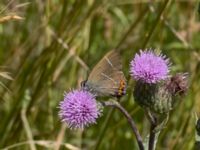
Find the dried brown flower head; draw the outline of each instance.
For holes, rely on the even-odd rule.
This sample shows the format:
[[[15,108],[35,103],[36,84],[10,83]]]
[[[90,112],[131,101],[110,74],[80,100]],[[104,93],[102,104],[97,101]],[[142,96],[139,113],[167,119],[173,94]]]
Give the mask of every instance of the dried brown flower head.
[[[181,96],[185,95],[188,89],[188,73],[177,73],[176,75],[172,76],[168,82],[167,83],[167,88],[171,93],[171,94],[175,95],[179,95]]]

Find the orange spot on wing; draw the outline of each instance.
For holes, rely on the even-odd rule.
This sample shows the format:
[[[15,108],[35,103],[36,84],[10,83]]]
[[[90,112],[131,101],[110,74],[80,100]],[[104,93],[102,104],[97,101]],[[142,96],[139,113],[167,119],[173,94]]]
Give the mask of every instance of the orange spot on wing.
[[[117,95],[118,93],[118,96],[120,96],[124,95],[124,91],[125,91],[126,84],[124,80],[120,80],[120,82],[118,91]]]

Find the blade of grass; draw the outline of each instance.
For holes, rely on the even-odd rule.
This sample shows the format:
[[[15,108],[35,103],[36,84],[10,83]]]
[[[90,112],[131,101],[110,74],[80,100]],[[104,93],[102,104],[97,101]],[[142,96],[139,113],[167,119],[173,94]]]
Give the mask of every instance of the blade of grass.
[[[146,49],[144,48],[148,45],[147,44],[149,41],[153,33],[157,26],[164,11],[167,6],[167,5],[170,0],[165,0],[158,13],[158,15],[154,22],[153,24],[152,22],[152,25],[148,33],[147,34],[145,39],[141,47],[142,49]]]

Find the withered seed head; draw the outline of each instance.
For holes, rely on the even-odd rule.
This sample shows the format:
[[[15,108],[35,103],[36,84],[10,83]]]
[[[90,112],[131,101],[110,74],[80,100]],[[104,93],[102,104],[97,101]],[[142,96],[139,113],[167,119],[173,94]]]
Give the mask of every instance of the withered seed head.
[[[188,89],[188,73],[177,73],[176,75],[172,76],[168,82],[167,83],[167,87],[166,85],[167,89],[171,92],[171,94],[176,96],[177,95],[181,96],[185,95]]]

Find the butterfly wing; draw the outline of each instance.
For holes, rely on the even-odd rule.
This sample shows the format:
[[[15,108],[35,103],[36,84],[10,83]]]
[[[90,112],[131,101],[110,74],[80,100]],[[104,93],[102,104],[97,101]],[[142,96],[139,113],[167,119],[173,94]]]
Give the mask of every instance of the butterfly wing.
[[[107,96],[108,95],[119,96],[123,95],[125,90],[126,84],[126,80],[124,75],[122,71],[122,65],[120,55],[119,53],[113,50],[109,52],[108,52],[93,69],[89,75],[87,83],[90,88],[98,95],[103,95]]]

